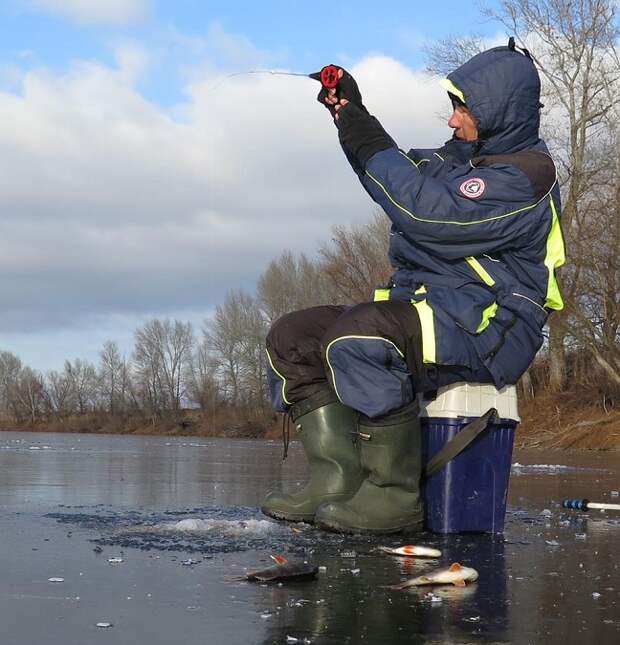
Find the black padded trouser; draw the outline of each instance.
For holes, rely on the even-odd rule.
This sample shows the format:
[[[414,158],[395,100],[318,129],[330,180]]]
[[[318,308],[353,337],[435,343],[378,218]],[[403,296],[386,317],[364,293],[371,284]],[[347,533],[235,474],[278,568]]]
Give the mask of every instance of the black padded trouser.
[[[457,381],[492,383],[493,379],[484,366],[475,371],[463,366],[451,365],[436,366],[422,363],[422,335],[417,310],[409,302],[390,300],[349,306],[320,306],[298,311],[285,315],[274,323],[267,337],[267,348],[270,364],[269,377],[272,402],[275,410],[286,411],[291,406],[320,393],[338,397],[341,402],[373,419],[395,412],[412,402],[416,392],[428,392]]]
[[[401,301],[383,301],[352,306],[321,306],[286,314],[274,324],[267,337],[267,347],[270,363],[270,387],[274,407],[281,411],[318,393],[331,389],[343,403],[373,418],[393,412],[412,402],[422,369],[420,322],[415,308],[409,303]]]

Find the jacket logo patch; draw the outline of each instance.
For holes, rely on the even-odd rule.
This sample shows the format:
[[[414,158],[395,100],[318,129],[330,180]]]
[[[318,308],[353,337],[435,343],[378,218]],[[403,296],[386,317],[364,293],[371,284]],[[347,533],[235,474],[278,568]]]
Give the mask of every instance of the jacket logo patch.
[[[481,197],[485,190],[485,182],[480,178],[472,178],[465,181],[461,184],[460,189],[461,193],[466,197],[475,199]]]

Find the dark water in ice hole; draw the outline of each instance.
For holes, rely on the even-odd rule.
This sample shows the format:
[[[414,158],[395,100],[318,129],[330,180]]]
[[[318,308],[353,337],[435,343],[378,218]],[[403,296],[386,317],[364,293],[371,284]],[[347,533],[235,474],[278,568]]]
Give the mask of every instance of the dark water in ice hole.
[[[523,464],[562,465],[566,468],[513,468],[505,537],[420,535],[406,539],[346,537],[325,534],[303,524],[299,533],[263,517],[257,508],[266,491],[279,485],[294,486],[303,482],[306,466],[296,443],[283,467],[279,443],[247,440],[22,433],[0,433],[0,623],[3,643],[65,645],[92,643],[144,644],[245,643],[341,643],[620,643],[620,513],[566,513],[557,504],[565,496],[620,502],[610,491],[620,490],[620,454],[517,453],[513,460]],[[436,545],[444,551],[440,564],[459,561],[479,569],[479,583],[465,588],[433,588],[441,603],[427,599],[428,587],[401,592],[382,589],[437,565],[430,561],[396,559],[373,552],[377,544],[397,545],[404,542]],[[284,553],[328,568],[316,580],[279,586],[225,581],[226,577],[269,562],[269,553]],[[113,623],[109,629],[96,628],[98,622]],[[50,576],[63,578],[64,582],[49,583]],[[116,556],[124,559],[116,565],[107,561]]]

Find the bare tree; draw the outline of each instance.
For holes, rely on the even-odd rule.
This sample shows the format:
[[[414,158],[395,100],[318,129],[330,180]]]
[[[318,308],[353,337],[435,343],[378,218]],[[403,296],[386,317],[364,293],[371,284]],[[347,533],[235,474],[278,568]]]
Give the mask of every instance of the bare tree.
[[[244,347],[240,362],[243,388],[246,393],[246,403],[256,408],[262,408],[267,398],[267,390],[265,336],[267,332],[267,323],[256,300],[252,299],[244,303],[243,317],[245,330]]]
[[[73,411],[71,396],[71,385],[70,381],[65,374],[53,370],[47,373],[43,393],[47,409],[50,414],[59,419],[65,418],[71,415]]]
[[[325,276],[321,271],[318,263],[309,259],[303,253],[296,257],[289,251],[285,251],[277,260],[273,260],[259,278],[257,288],[257,298],[268,322],[272,323],[281,316],[289,312],[321,304],[327,304],[327,297],[325,285]]]
[[[191,324],[176,321],[154,319],[148,322],[135,333],[135,344],[134,359],[150,409],[155,414],[159,414],[165,410],[171,410],[176,413],[181,409],[181,404],[185,391],[183,376],[192,354],[193,336]]]
[[[484,38],[475,35],[467,36],[462,36],[452,35],[437,41],[424,47],[426,59],[426,69],[428,73],[441,76],[446,76],[474,56],[487,48]]]
[[[567,312],[567,326],[571,335],[593,358],[617,389],[620,385],[620,157],[618,153],[620,133],[616,124],[618,120],[611,118],[608,131],[609,138],[605,146],[598,151],[600,157],[614,161],[607,164],[599,175],[596,190],[591,191],[587,208],[580,208],[578,212],[580,236],[574,239],[574,252],[579,271],[579,289],[569,304]]]
[[[205,321],[203,335],[206,345],[216,358],[219,366],[219,374],[228,394],[228,399],[234,404],[242,402],[243,398],[260,396],[265,378],[264,338],[266,333],[266,323],[258,304],[254,298],[242,290],[228,292],[224,304],[218,306],[212,319]]]
[[[11,412],[12,400],[13,393],[17,384],[19,375],[22,368],[21,360],[16,356],[10,352],[6,351],[0,351],[0,409],[5,416],[10,416]]]
[[[187,378],[188,386],[188,395],[191,402],[198,405],[203,412],[213,412],[221,396],[221,389],[217,377],[219,366],[217,359],[210,350],[207,342],[203,339],[195,351],[188,369],[188,374]]]
[[[12,392],[11,401],[15,418],[18,422],[28,420],[34,425],[42,414],[47,396],[45,390],[43,375],[27,366],[21,369]]]
[[[376,287],[386,284],[393,270],[389,263],[388,253],[389,241],[389,219],[379,210],[367,224],[348,227],[334,227],[331,242],[322,246],[320,252],[322,259],[321,268],[326,277],[329,300],[333,303],[357,303],[372,300],[373,292]]]
[[[69,361],[65,361],[64,372],[64,377],[69,385],[71,398],[73,405],[73,412],[82,415],[92,410],[94,406],[98,384],[97,374],[94,366],[87,361],[80,359],[76,359],[73,363]]]
[[[127,364],[125,359],[121,354],[117,344],[109,340],[104,342],[103,348],[99,351],[99,374],[101,393],[104,400],[106,408],[112,415],[123,411],[126,396],[127,382]]]

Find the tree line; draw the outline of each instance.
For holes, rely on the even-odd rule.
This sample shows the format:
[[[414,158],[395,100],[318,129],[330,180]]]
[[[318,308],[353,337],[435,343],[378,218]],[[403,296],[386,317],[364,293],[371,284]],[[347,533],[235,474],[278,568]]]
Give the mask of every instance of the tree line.
[[[5,422],[23,425],[95,414],[124,418],[137,416],[154,422],[165,417],[180,418],[183,410],[193,409],[212,419],[221,409],[234,410],[237,418],[261,419],[269,415],[266,368],[265,336],[271,323],[289,311],[310,306],[367,299],[375,284],[383,283],[390,273],[387,255],[389,228],[386,218],[378,213],[365,225],[334,228],[332,240],[324,245],[315,259],[287,251],[271,263],[259,277],[255,295],[241,289],[229,291],[224,301],[197,331],[189,321],[152,319],[135,331],[133,350],[126,356],[112,339],[103,344],[97,362],[79,359],[65,361],[64,368],[43,373],[26,365],[10,351],[0,351],[0,412]]]
[[[96,413],[117,417],[135,416],[154,421],[167,415],[177,418],[183,409],[197,409],[209,423],[221,409],[247,420],[265,419],[269,416],[264,339],[271,323],[287,312],[314,305],[367,302],[375,286],[385,284],[391,272],[387,255],[390,225],[384,214],[377,211],[366,224],[333,228],[332,236],[313,258],[287,251],[272,261],[258,279],[256,291],[232,290],[198,331],[188,321],[151,319],[135,332],[134,350],[124,356],[112,340],[103,344],[97,364],[80,359],[66,362],[62,371],[39,372],[25,365],[9,351],[0,352],[0,413],[9,421],[22,424]],[[532,398],[545,391],[565,392],[578,388],[584,401],[589,393],[606,407],[620,396],[620,96],[620,61],[616,47],[619,34],[616,1],[604,0],[504,0],[485,12],[531,50],[543,82],[543,132],[556,162],[563,201],[562,223],[568,256],[560,277],[566,308],[550,317],[546,344],[520,384],[522,395]],[[436,42],[428,48],[428,70],[443,76],[485,46],[474,36]]]

